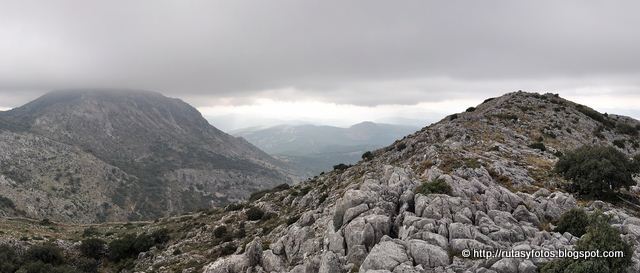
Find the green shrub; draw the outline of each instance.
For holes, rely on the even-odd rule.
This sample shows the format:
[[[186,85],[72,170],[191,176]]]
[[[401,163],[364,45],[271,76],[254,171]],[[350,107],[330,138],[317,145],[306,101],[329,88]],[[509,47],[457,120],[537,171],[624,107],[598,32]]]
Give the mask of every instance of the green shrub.
[[[98,271],[99,262],[96,260],[92,258],[81,257],[76,259],[75,264],[76,268],[81,271],[85,273],[97,273]]]
[[[620,148],[623,149],[626,147],[626,140],[622,139],[617,139],[612,142],[615,146]]]
[[[240,203],[233,203],[231,204],[230,204],[225,207],[225,211],[229,212],[232,211],[236,211],[240,210],[244,208],[244,204]]]
[[[41,261],[35,261],[33,262],[29,262],[20,267],[20,269],[15,272],[20,273],[51,273],[53,266],[49,264],[44,263]]]
[[[633,157],[632,166],[632,172],[636,173],[640,173],[640,154],[638,154]]]
[[[104,255],[105,251],[106,242],[100,239],[94,238],[89,238],[91,239],[86,239],[82,241],[79,247],[79,249],[83,256],[91,258],[98,259]]]
[[[340,170],[340,171],[348,169],[351,166],[341,163],[340,164],[334,165],[333,168],[335,170]]]
[[[264,211],[256,207],[250,207],[246,212],[247,219],[251,221],[261,220],[265,213],[264,212]]]
[[[471,107],[467,108],[465,112],[473,112],[477,109],[474,107]]]
[[[40,261],[47,264],[58,265],[62,264],[65,262],[62,254],[62,250],[58,247],[50,244],[46,244],[40,245],[33,246],[28,249],[24,255],[24,261],[35,262]]]
[[[221,249],[221,254],[227,256],[225,255],[230,255],[234,253],[237,249],[237,245],[236,244],[232,242],[227,242],[229,243],[224,244],[222,248]]]
[[[142,234],[137,236],[133,234],[127,234],[122,237],[112,241],[109,245],[109,259],[113,261],[120,261],[129,258],[135,258],[139,253],[147,251],[152,247],[156,245],[155,238],[150,235]]]
[[[609,269],[609,272],[618,273],[623,273],[632,263],[631,259],[633,254],[632,246],[628,244],[621,239],[619,231],[615,228],[608,224],[609,218],[610,217],[598,212],[591,216],[592,221],[588,228],[586,233],[576,244],[576,250],[581,251],[621,251],[624,253],[624,257],[618,258],[601,258],[591,259],[591,260],[603,262]]]
[[[416,188],[415,192],[421,194],[425,195],[430,194],[444,194],[451,195],[452,191],[452,187],[448,185],[444,179],[436,179],[430,182],[424,182]]]
[[[396,150],[399,151],[401,151],[405,149],[407,147],[405,143],[400,143],[396,146]]]
[[[361,157],[362,157],[363,160],[370,160],[374,158],[374,156],[372,152],[368,151],[364,153],[363,153]]]
[[[567,259],[557,259],[559,260],[552,261],[545,264],[541,267],[540,268],[539,272],[542,273],[565,273],[565,268],[566,270],[568,266],[572,264],[573,260]]]
[[[627,188],[635,184],[632,176],[635,171],[634,162],[628,159],[626,155],[612,147],[589,146],[585,146],[567,153],[559,159],[554,169],[566,179],[572,181],[569,190],[586,196],[603,197],[608,197],[615,191],[623,187]]]
[[[139,253],[147,251],[152,247],[156,245],[155,243],[155,239],[151,236],[146,234],[142,234],[138,236],[137,236],[133,243],[133,248],[135,252],[136,257]]]
[[[576,108],[577,110],[590,118],[601,123],[605,126],[609,128],[615,127],[615,123],[609,119],[607,114],[602,114],[592,109],[582,105],[578,105]]]
[[[108,246],[109,250],[109,259],[113,261],[119,261],[133,256],[136,254],[133,247],[133,243],[137,237],[133,234],[127,234],[120,238],[116,239],[110,242]]]
[[[527,146],[530,148],[535,149],[542,151],[546,151],[546,145],[545,147],[544,143],[540,142],[535,142],[537,143],[533,143]]]
[[[556,260],[546,264],[540,268],[540,273],[588,273],[593,272],[616,273],[624,273],[632,263],[633,247],[621,239],[620,234],[617,229],[609,225],[609,216],[605,215],[600,212],[596,212],[588,217],[590,222],[586,225],[586,232],[576,243],[575,250],[580,251],[621,251],[624,255],[619,258],[613,258],[565,259]]]
[[[155,244],[158,245],[163,244],[169,241],[171,238],[169,234],[169,230],[165,228],[161,228],[161,229],[156,230],[151,233],[151,236]]]
[[[15,207],[15,206],[14,202],[10,199],[6,197],[0,195],[0,208],[9,208],[14,209]]]
[[[629,124],[620,122],[616,126],[616,131],[621,134],[624,134],[632,136],[638,136],[639,133],[637,128]]]
[[[91,237],[100,234],[100,233],[98,229],[94,227],[89,227],[85,229],[84,230],[82,236],[85,237]]]
[[[13,272],[17,270],[21,264],[21,260],[18,256],[13,247],[5,245],[0,245],[0,272]]]
[[[580,237],[586,233],[586,229],[590,222],[589,216],[587,214],[583,209],[578,208],[574,208],[561,215],[561,216],[557,223],[557,226],[554,231],[560,233],[568,232],[574,236]]]
[[[213,233],[216,238],[221,238],[227,234],[227,227],[224,225],[222,225],[215,228]]]

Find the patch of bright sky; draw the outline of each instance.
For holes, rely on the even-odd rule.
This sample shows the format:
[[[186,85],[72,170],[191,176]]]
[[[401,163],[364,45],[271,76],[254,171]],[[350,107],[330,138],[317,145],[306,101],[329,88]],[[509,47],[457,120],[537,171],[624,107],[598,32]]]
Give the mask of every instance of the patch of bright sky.
[[[464,111],[467,107],[479,104],[482,100],[448,100],[436,102],[423,102],[412,105],[391,105],[363,106],[315,101],[281,101],[264,98],[259,98],[252,104],[233,106],[200,107],[199,109],[210,121],[216,117],[235,117],[237,120],[236,124],[217,125],[213,120],[214,125],[224,130],[232,130],[255,126],[265,126],[265,120],[288,121],[302,121],[312,124],[318,124],[345,127],[364,121],[395,123],[418,126],[425,126],[451,113]]]

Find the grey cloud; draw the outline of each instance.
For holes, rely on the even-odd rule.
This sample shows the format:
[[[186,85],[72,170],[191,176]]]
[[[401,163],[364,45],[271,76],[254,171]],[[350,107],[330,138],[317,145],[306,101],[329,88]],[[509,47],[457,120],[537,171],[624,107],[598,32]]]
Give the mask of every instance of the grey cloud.
[[[410,104],[418,101],[492,95],[519,89],[573,89],[589,86],[615,85],[627,87],[624,92],[638,93],[640,69],[640,35],[637,31],[639,3],[635,1],[493,1],[394,1],[372,0],[350,1],[308,1],[292,0],[270,1],[141,1],[1,0],[0,8],[0,96],[5,103],[22,101],[46,90],[66,88],[97,87],[148,89],[186,98],[213,97],[230,97],[232,103],[248,103],[253,96],[268,94],[281,99],[310,98],[340,103],[371,105],[395,103]],[[606,79],[598,83],[592,79]],[[294,92],[283,92],[288,87]]]

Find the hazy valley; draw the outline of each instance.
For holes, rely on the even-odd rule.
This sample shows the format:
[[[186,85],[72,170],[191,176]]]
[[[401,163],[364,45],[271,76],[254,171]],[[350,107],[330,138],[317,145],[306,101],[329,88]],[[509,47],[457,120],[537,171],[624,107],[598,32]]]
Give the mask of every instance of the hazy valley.
[[[362,159],[362,154],[368,151],[372,151],[388,145],[410,133],[415,132],[418,128],[408,126],[363,122],[345,128],[330,126],[308,125],[282,125],[266,128],[251,128],[232,131],[233,135],[244,138],[262,150],[294,167],[302,175],[310,177],[331,170],[334,165],[341,164],[353,164]]]

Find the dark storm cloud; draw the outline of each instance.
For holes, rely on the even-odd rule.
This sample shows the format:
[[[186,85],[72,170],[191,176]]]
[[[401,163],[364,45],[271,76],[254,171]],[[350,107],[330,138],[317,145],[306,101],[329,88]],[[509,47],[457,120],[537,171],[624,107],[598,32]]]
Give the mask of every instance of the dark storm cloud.
[[[640,35],[638,31],[640,3],[635,1],[418,1],[299,1],[59,1],[0,0],[0,95],[5,104],[12,105],[46,90],[79,87],[108,87],[158,90],[169,95],[191,98],[209,98],[228,97],[230,103],[245,103],[255,96],[270,96],[277,99],[307,98],[331,102],[370,105],[397,103],[403,104],[474,96],[483,97],[520,89],[577,89],[585,87],[625,86],[624,92],[638,93],[640,69]],[[207,100],[193,99],[194,103],[205,104]]]

